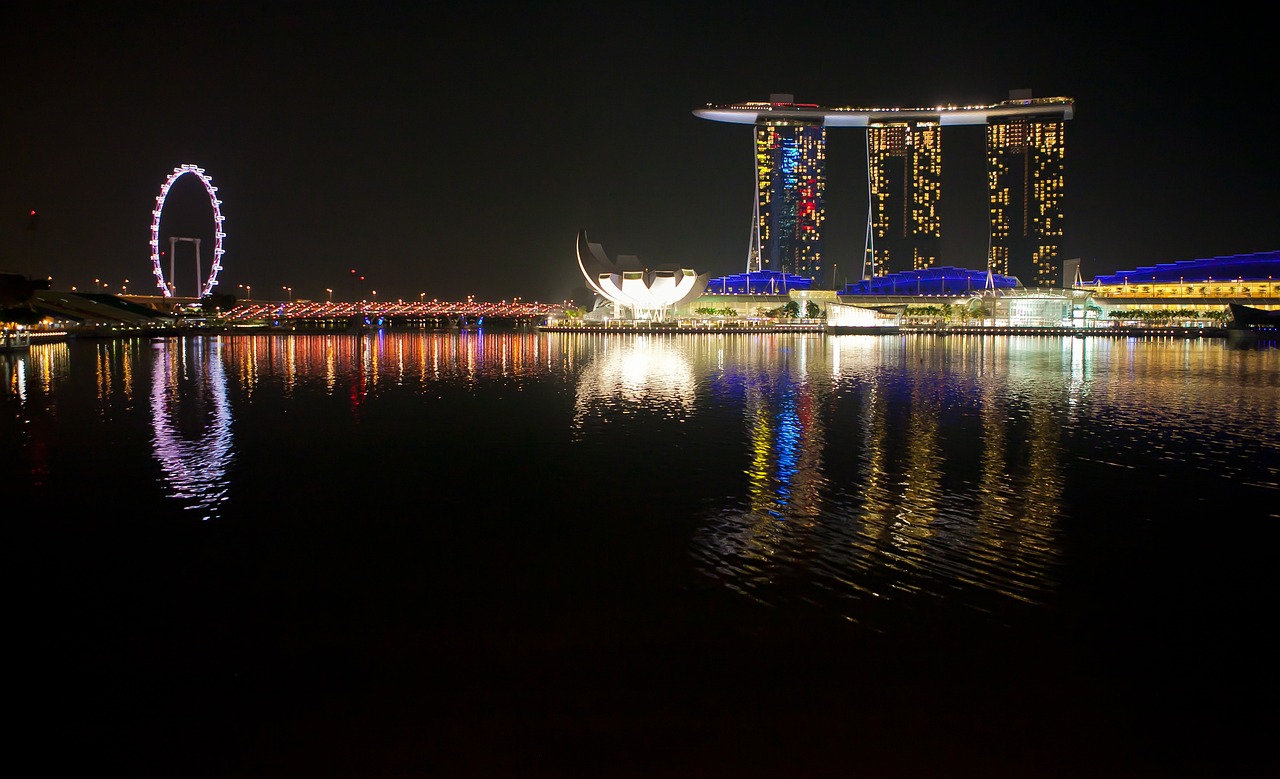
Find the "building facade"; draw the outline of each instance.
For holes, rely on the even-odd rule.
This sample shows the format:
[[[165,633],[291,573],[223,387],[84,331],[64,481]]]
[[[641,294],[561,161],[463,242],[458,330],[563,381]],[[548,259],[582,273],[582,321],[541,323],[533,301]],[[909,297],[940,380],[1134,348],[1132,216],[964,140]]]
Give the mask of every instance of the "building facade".
[[[1014,90],[1007,100],[990,105],[919,108],[854,108],[795,103],[791,95],[772,95],[770,101],[707,106],[692,113],[707,120],[755,126],[757,190],[747,272],[767,269],[807,275],[823,286],[822,227],[826,217],[823,205],[825,192],[826,128],[857,127],[866,128],[868,213],[863,277],[930,268],[940,261],[942,179],[942,130],[949,125],[986,125],[987,189],[989,204],[989,252],[984,270],[1017,277],[1024,286],[1063,287],[1066,159],[1065,124],[1074,114],[1074,100],[1066,97],[1032,98],[1028,90]]]
[[[1118,305],[1128,305],[1127,301],[1139,301],[1142,307],[1178,307],[1211,301],[1223,304],[1229,301],[1271,309],[1280,309],[1280,250],[1267,251],[1178,261],[1139,267],[1096,276],[1089,280],[1077,283],[1075,287],[1092,290],[1098,297],[1119,301]]]
[[[940,210],[942,157],[941,126],[935,122],[913,122],[873,123],[868,126],[867,141],[870,219],[867,276],[878,276],[902,270],[921,270],[935,266],[939,259],[941,230]]]
[[[800,274],[816,280],[822,279],[822,225],[825,217],[826,159],[826,131],[821,121],[780,119],[767,120],[755,127],[756,199],[747,272],[769,270],[787,274]]]
[[[1063,286],[1063,246],[1065,219],[1065,119],[1060,116],[1005,116],[991,121],[986,126],[986,143],[990,230],[988,266],[993,272],[1018,277],[1025,286],[1044,287]]]

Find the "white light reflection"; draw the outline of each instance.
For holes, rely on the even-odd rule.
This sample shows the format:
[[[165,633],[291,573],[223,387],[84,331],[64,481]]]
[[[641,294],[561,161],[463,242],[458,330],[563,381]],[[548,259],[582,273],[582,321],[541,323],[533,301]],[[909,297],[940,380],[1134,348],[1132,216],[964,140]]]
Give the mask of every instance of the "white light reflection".
[[[182,343],[192,351],[200,364],[197,370],[187,372],[181,368],[186,355],[165,345],[157,345],[153,370],[151,403],[154,455],[159,462],[173,497],[186,503],[189,510],[200,512],[205,521],[214,516],[228,489],[227,471],[233,459],[232,415],[227,395],[227,381],[220,357],[213,348],[205,352],[203,339],[183,339]],[[200,420],[197,434],[188,437],[180,429],[180,420]],[[217,341],[208,343],[216,348]]]
[[[630,414],[640,410],[647,410],[669,418],[685,417],[692,412],[695,399],[695,378],[685,355],[667,339],[639,336],[629,341],[613,340],[603,344],[590,364],[585,367],[578,381],[575,403],[574,427],[578,430],[589,416],[606,418],[615,414]]]
[[[27,385],[25,361],[19,356],[15,355],[10,363],[10,355],[0,355],[0,360],[5,369],[3,378],[5,394],[14,394],[23,405],[27,400]]]

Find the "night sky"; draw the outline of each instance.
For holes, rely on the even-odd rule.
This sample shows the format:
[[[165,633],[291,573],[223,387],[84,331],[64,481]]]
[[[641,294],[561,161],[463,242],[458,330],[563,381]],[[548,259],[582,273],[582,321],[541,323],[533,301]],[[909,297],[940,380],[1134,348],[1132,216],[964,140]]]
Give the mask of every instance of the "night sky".
[[[263,297],[324,299],[399,298],[564,300],[583,287],[572,251],[580,227],[610,255],[635,254],[654,264],[679,263],[717,276],[744,270],[753,195],[751,130],[694,118],[695,108],[791,93],[798,102],[881,107],[995,103],[1016,89],[1076,99],[1076,114],[1068,125],[1067,257],[1081,257],[1084,278],[1153,263],[1280,249],[1278,116],[1270,21],[1207,5],[1201,12],[1080,9],[1069,4],[860,3],[548,3],[147,3],[80,5],[29,2],[5,11],[2,56],[7,87],[0,183],[0,270],[51,278],[55,289],[92,288],[96,277],[114,291],[155,292],[148,241],[153,200],[173,167],[198,163],[219,187],[227,236],[218,292]],[[947,128],[943,137],[943,264],[983,268],[986,245],[982,127]],[[840,279],[859,277],[866,218],[865,133],[853,127],[829,130],[825,258]],[[212,213],[197,179],[187,175],[172,189],[160,232],[200,238],[206,275],[212,251]],[[194,249],[178,247],[178,294],[194,294]]]

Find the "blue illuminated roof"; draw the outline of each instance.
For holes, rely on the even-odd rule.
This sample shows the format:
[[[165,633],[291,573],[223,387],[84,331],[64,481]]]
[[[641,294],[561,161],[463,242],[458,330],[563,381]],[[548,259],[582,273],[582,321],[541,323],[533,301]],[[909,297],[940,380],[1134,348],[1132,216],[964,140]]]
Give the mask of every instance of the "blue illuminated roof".
[[[792,290],[810,290],[814,282],[810,277],[785,273],[771,270],[762,270],[753,272],[720,277],[709,281],[704,294],[785,294]]]
[[[1239,279],[1254,281],[1280,277],[1280,250],[1247,254],[1241,254],[1157,264],[1095,277],[1085,284],[1111,285],[1146,282],[1188,282],[1215,279],[1226,281]]]
[[[842,295],[907,295],[980,293],[987,285],[987,271],[945,266],[920,270],[903,271],[848,284],[837,294]],[[996,289],[1010,289],[1019,286],[1017,277],[992,273],[991,278]]]

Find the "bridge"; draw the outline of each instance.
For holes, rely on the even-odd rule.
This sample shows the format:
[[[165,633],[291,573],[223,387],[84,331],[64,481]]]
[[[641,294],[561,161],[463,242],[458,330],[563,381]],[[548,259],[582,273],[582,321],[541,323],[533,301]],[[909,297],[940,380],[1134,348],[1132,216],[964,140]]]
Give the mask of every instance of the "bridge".
[[[483,318],[521,320],[540,319],[562,310],[566,304],[549,304],[536,301],[511,301],[489,302],[470,299],[463,301],[394,301],[322,302],[311,301],[285,302],[241,302],[229,310],[218,313],[219,319],[231,322],[260,321],[264,320],[315,321],[349,320],[358,317],[404,320],[478,320]]]
[[[208,311],[199,299],[153,295],[121,295],[98,292],[77,292],[41,289],[34,291],[29,300],[33,312],[61,323],[76,323],[78,329],[171,327],[183,320],[215,321],[222,324],[315,327],[326,329],[345,328],[366,323],[400,324],[412,327],[449,326],[489,322],[535,323],[563,310],[569,303],[554,304],[520,300],[492,302],[469,299],[461,301],[375,301],[337,302],[254,300],[234,302],[230,308]]]

